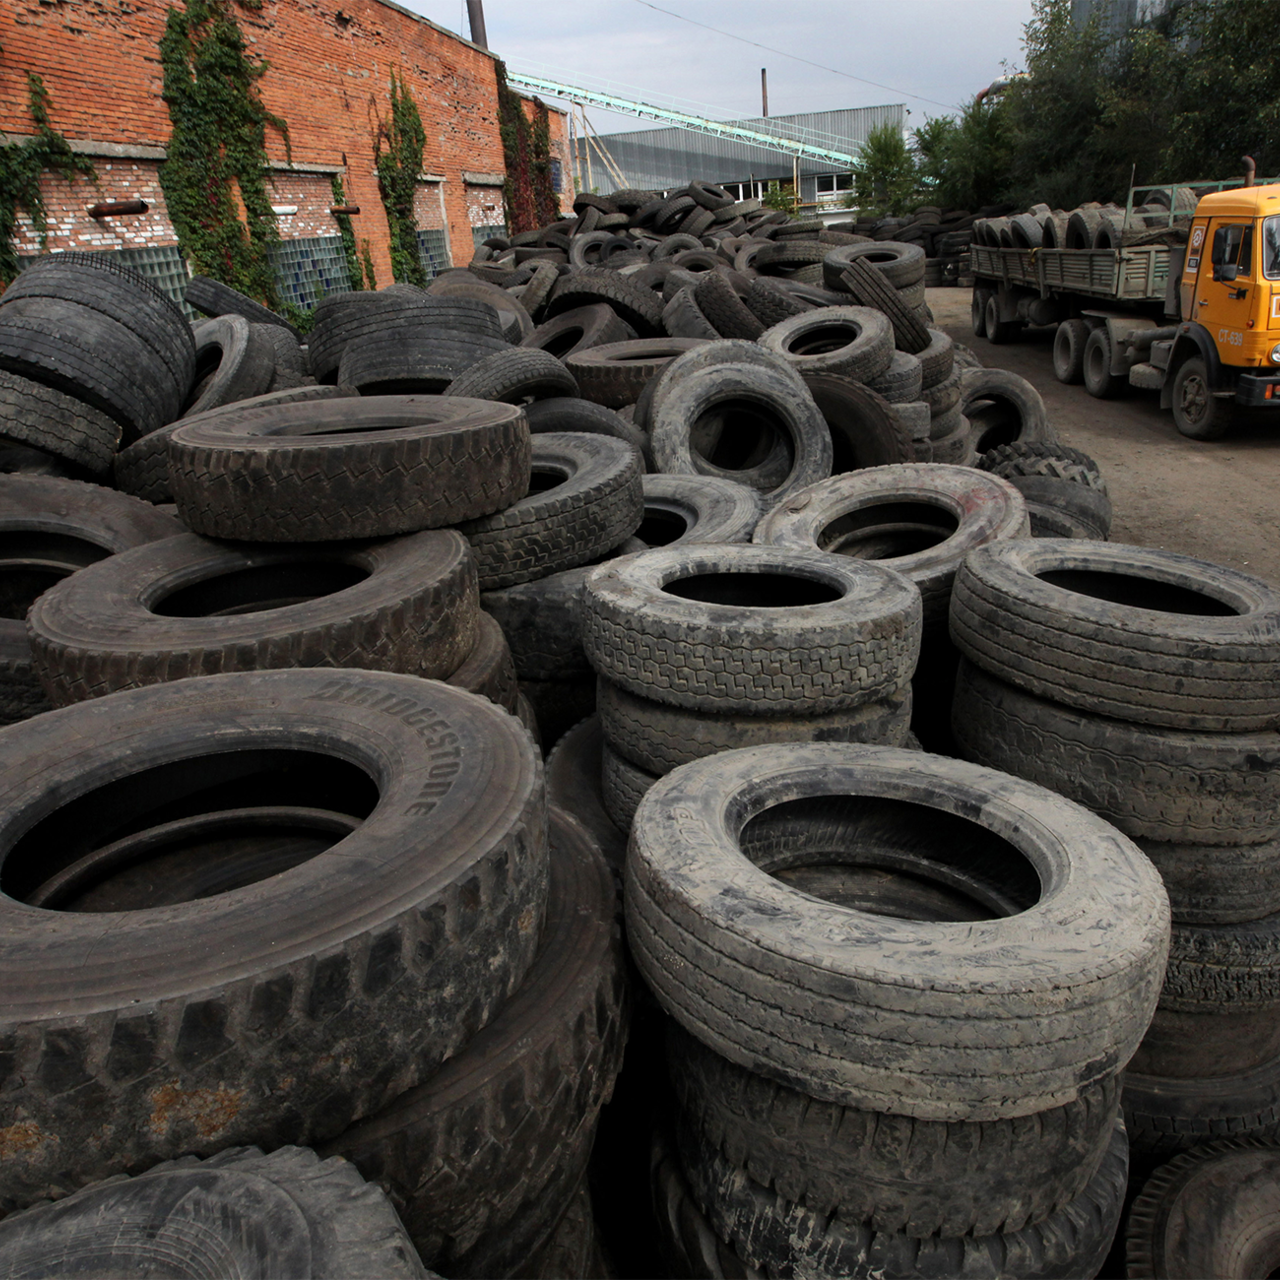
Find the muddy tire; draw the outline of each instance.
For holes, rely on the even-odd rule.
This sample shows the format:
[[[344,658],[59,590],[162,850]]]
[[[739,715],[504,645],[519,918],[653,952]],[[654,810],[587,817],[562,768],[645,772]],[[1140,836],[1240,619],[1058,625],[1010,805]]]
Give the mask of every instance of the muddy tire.
[[[892,405],[871,388],[839,375],[805,375],[805,383],[830,431],[832,443],[832,474],[837,475],[864,469],[910,462],[913,456],[908,435],[902,430]]]
[[[598,716],[593,714],[568,730],[551,749],[546,760],[546,776],[549,807],[565,810],[586,827],[602,852],[616,879],[620,884],[626,851],[626,841],[604,808],[601,789],[601,772],[604,743]]]
[[[679,356],[703,343],[701,339],[657,338],[606,344],[578,352],[566,358],[566,366],[577,379],[583,397],[610,408],[620,408],[636,403],[646,384]]]
[[[840,374],[865,384],[885,372],[893,357],[893,332],[884,314],[867,307],[825,307],[784,321],[765,331],[758,340],[761,346],[786,360],[801,374]]]
[[[1060,323],[1055,332],[1053,348],[1053,370],[1058,381],[1070,385],[1078,385],[1084,381],[1084,350],[1088,337],[1088,328],[1083,320],[1071,319]]]
[[[546,351],[518,349],[497,352],[473,365],[445,389],[446,395],[519,404],[526,399],[542,400],[554,397],[574,397],[579,394],[576,380],[559,359]]]
[[[1017,443],[1054,443],[1056,437],[1049,424],[1043,401],[1033,386],[1019,375],[1004,370],[983,368],[963,371],[961,379],[960,411],[972,421],[976,452],[984,453],[1001,445]]]
[[[0,370],[0,438],[54,455],[95,476],[109,474],[122,432],[118,422],[75,397],[21,376]]]
[[[454,687],[483,696],[513,714],[518,714],[520,694],[512,653],[502,629],[491,616],[481,611],[479,617],[476,641],[469,655],[444,681]]]

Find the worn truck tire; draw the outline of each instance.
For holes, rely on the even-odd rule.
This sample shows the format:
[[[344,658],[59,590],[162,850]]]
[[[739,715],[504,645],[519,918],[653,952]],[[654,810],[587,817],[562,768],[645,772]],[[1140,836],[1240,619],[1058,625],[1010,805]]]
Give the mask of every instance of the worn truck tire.
[[[907,464],[891,467],[877,467],[831,478],[777,505],[755,528],[754,543],[876,561],[903,574],[916,584],[922,595],[925,621],[932,624],[946,617],[953,579],[965,558],[976,546],[1027,536],[1025,504],[1010,483],[975,473],[972,469],[924,464]]]
[[[635,813],[643,797],[657,780],[657,776],[647,772],[616,753],[605,739],[601,753],[601,795],[604,808],[617,829],[624,835],[630,832]]]
[[[1159,870],[1170,897],[1174,922],[1186,924],[1230,924],[1271,915],[1280,911],[1280,838],[1256,844],[1218,845],[1181,841],[1161,841],[1138,838],[1134,840]]]
[[[514,715],[519,713],[520,690],[510,647],[500,626],[491,616],[481,611],[476,642],[467,658],[448,676],[445,682],[457,688],[485,697]]]
[[[357,667],[439,679],[448,676],[466,659],[476,642],[479,609],[474,558],[463,536],[455,531],[436,530],[379,543],[296,548],[223,544],[186,534],[116,555],[57,584],[37,600],[27,619],[34,666],[49,697],[58,706],[149,684],[224,672],[293,667]]]
[[[566,357],[566,367],[576,376],[583,397],[609,408],[620,408],[636,403],[646,384],[679,356],[704,343],[699,339],[675,338],[666,337],[602,344]]]
[[[861,305],[882,311],[888,318],[893,328],[895,346],[913,354],[921,353],[929,347],[932,341],[928,327],[920,313],[869,264],[859,259],[850,263],[840,277],[842,287]]]
[[[184,523],[206,536],[259,541],[316,541],[385,536],[450,525],[506,509],[528,492],[531,441],[523,414],[517,407],[454,397],[381,396],[368,399],[307,402],[253,409],[179,427],[169,441],[171,486]]]
[[[1076,385],[1083,383],[1084,349],[1088,336],[1088,329],[1084,321],[1079,319],[1070,319],[1060,323],[1055,332],[1053,348],[1053,368],[1056,379],[1065,384]]]
[[[889,364],[882,373],[873,378],[862,380],[867,389],[874,391],[892,403],[908,403],[920,401],[923,384],[922,368],[918,358],[908,353],[894,350]]]
[[[533,478],[530,493],[498,513],[459,524],[476,554],[481,591],[488,592],[591,562],[625,541],[644,518],[640,455],[625,442],[594,434],[544,433],[533,438],[531,467]]]
[[[680,707],[756,715],[789,714],[799,702],[816,715],[874,701],[902,687],[914,669],[920,638],[920,595],[902,576],[876,565],[817,559],[810,554],[773,546],[692,546],[643,552],[601,566],[588,578],[584,599],[584,647],[597,673],[641,696]]]
[[[580,397],[556,397],[534,401],[523,406],[530,430],[535,435],[551,432],[568,432],[605,435],[626,442],[643,454],[647,441],[645,434],[626,418],[604,406]]]
[[[952,598],[951,633],[957,647],[979,667],[1038,696],[1099,715],[1169,728],[1231,733],[1270,729],[1280,724],[1280,590],[1236,570],[1162,550],[1076,540],[1038,539],[988,545],[973,552],[957,575]]]
[[[913,459],[909,436],[902,429],[893,405],[873,389],[844,376],[828,374],[805,374],[805,383],[830,431],[832,444],[832,475],[838,475],[866,468],[909,462]]]
[[[974,423],[975,449],[982,454],[1001,445],[1017,443],[1055,443],[1056,437],[1050,426],[1042,398],[1032,385],[1019,375],[1000,369],[966,369],[961,376],[960,411]]]
[[[322,1156],[342,1156],[386,1192],[425,1264],[452,1277],[524,1274],[519,1265],[545,1240],[555,1219],[528,1212],[532,1203],[549,1198],[562,1203],[581,1178],[600,1110],[611,1096],[627,1036],[628,1009],[622,939],[616,919],[614,880],[589,834],[573,817],[554,810],[549,813],[550,879],[545,922],[535,958],[523,982],[489,1024],[438,1070],[385,1108],[321,1147]]]
[[[765,331],[758,340],[761,346],[786,360],[802,375],[819,373],[840,374],[865,383],[882,374],[889,366],[893,353],[893,336],[891,327],[884,314],[867,307],[825,307],[785,320]]]
[[[593,714],[569,729],[548,753],[546,760],[546,779],[549,806],[570,814],[589,831],[620,887],[626,851],[626,841],[604,808],[601,789],[602,755],[604,744],[598,716]],[[621,913],[620,898],[617,909]]]
[[[695,298],[702,313],[711,323],[721,337],[756,341],[764,331],[765,327],[754,313],[748,308],[724,271],[717,270],[705,273],[695,288]]]
[[[0,1206],[4,1209],[183,1153],[208,1154],[239,1142],[320,1144],[427,1077],[495,1015],[532,964],[546,896],[545,797],[537,751],[524,729],[500,708],[436,682],[378,672],[293,670],[232,674],[126,691],[43,717],[0,739],[6,787],[0,830],[4,832],[6,895],[0,899],[0,990],[13,1070],[0,1087],[0,1125],[26,1137],[0,1173]],[[264,840],[282,800],[300,836],[281,857],[260,840],[253,859],[199,859],[199,842],[236,821]],[[94,903],[128,904],[130,927],[103,934],[100,914],[64,907]],[[70,894],[58,915],[26,906],[29,897],[50,903]],[[189,858],[167,876],[156,849]],[[116,866],[146,858],[144,881]]]
[[[188,280],[183,296],[190,306],[208,316],[239,315],[256,324],[268,324],[284,328],[297,339],[301,338],[299,331],[283,317],[236,290],[208,277],[197,275]]]
[[[841,276],[854,259],[860,259],[876,269],[893,288],[900,290],[923,281],[926,267],[925,251],[922,246],[891,241],[882,241],[873,243],[842,245],[827,251],[823,258],[823,282],[828,289],[837,291],[841,289]]]
[[[565,312],[541,324],[520,343],[521,347],[541,349],[562,360],[586,350],[603,345],[627,341],[633,337],[633,331],[618,318],[611,307],[601,303]]]
[[[578,395],[578,384],[573,376],[556,356],[538,349],[505,349],[480,360],[451,383],[445,390],[446,395],[519,404],[526,399],[543,400],[553,397],[574,397]]]
[[[782,744],[721,754],[685,765],[653,784],[632,826],[625,895],[628,940],[642,975],[668,1013],[719,1055],[821,1100],[928,1120],[997,1120],[1030,1115],[1072,1102],[1089,1085],[1114,1075],[1134,1053],[1155,1009],[1168,944],[1169,904],[1156,872],[1130,841],[1096,816],[1041,788],[970,764],[897,748],[843,744]],[[932,871],[962,844],[969,850],[957,866],[987,918],[947,905],[931,918],[966,919],[962,927],[940,933],[938,924],[885,918],[824,900],[788,883],[806,860],[893,865],[890,849],[908,850],[915,875],[947,877],[950,870]]]
[[[264,394],[269,390],[276,371],[276,350],[270,339],[263,336],[265,326],[255,327],[241,316],[230,315],[200,322],[193,329],[196,357],[194,384],[180,416],[184,418]]]
[[[122,432],[120,424],[107,415],[73,396],[19,375],[0,370],[0,435],[3,439],[44,451],[98,476],[110,473]]]
[[[647,547],[668,547],[689,543],[747,543],[760,517],[762,504],[758,492],[746,486],[712,477],[648,473],[643,478],[644,518],[633,536]]]

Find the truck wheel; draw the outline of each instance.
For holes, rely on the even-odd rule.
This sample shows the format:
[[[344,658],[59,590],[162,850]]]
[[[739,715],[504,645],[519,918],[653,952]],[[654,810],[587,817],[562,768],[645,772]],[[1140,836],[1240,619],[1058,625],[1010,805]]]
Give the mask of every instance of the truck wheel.
[[[1053,353],[1053,370],[1058,380],[1066,385],[1077,384],[1083,382],[1084,350],[1088,334],[1084,320],[1070,319],[1059,324],[1055,334]]]
[[[996,345],[1006,344],[1015,340],[1022,327],[1021,323],[1016,321],[1001,321],[999,317],[999,299],[993,292],[987,298],[985,310],[985,335],[988,341]]]
[[[1083,382],[1088,393],[1097,398],[1116,398],[1128,387],[1127,376],[1114,375],[1111,370],[1112,358],[1111,339],[1104,325],[1091,331],[1084,345],[1083,362]]]
[[[974,287],[971,304],[971,327],[974,337],[983,337],[986,333],[986,313],[987,299],[991,296],[989,290],[981,287]]]
[[[1232,411],[1229,403],[1212,395],[1205,361],[1198,356],[1186,360],[1179,368],[1174,378],[1172,393],[1172,409],[1175,426],[1180,434],[1191,439],[1208,441],[1222,438],[1231,424]]]

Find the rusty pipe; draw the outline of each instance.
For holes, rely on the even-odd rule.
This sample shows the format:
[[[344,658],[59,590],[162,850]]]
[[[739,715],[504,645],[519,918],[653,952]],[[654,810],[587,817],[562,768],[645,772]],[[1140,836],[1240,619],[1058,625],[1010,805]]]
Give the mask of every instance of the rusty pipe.
[[[1243,161],[1245,168],[1245,172],[1244,185],[1246,188],[1255,185],[1256,172],[1256,164],[1252,156],[1244,156]]]
[[[102,202],[89,207],[87,211],[90,218],[96,219],[115,216],[145,214],[149,209],[148,203],[140,199]]]

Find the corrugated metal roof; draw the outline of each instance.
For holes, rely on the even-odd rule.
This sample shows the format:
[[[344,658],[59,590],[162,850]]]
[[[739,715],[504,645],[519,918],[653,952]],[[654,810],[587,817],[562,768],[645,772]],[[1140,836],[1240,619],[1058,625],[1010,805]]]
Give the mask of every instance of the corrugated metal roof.
[[[793,154],[787,150],[751,146],[675,127],[603,135],[599,138],[631,188],[665,190],[699,179],[719,183],[753,179],[792,178]],[[906,117],[903,103],[881,106],[749,119],[737,122],[756,129],[786,123],[845,143],[841,149],[856,153],[871,130],[889,121],[901,128]],[[619,189],[596,154],[591,155],[593,185],[603,195]],[[830,165],[803,159],[799,165],[801,176],[833,172]],[[579,140],[580,158],[584,144]]]

